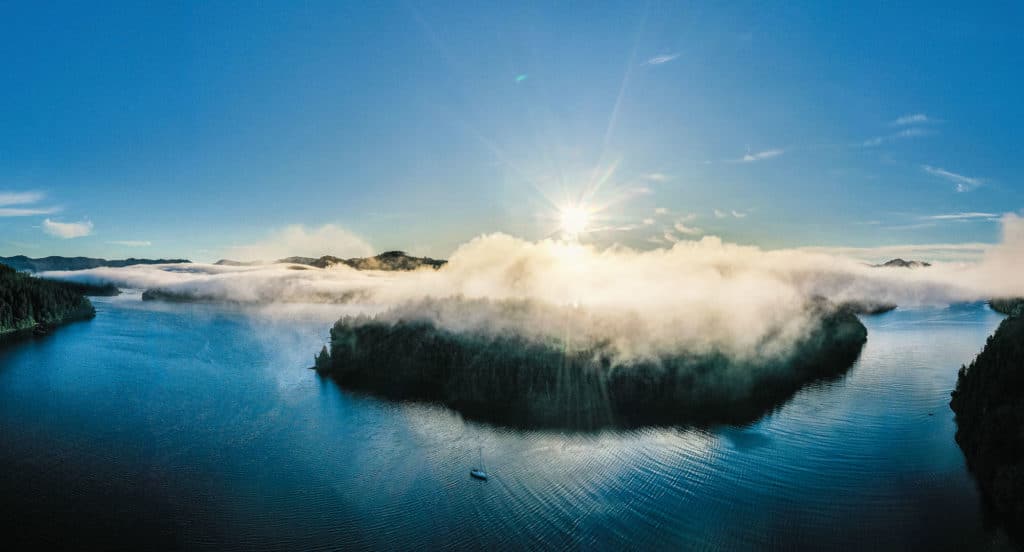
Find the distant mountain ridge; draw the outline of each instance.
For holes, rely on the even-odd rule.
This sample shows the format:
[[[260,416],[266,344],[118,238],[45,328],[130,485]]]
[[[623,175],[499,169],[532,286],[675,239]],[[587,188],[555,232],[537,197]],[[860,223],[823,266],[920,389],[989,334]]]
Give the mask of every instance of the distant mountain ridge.
[[[931,267],[931,263],[913,260],[908,261],[901,258],[895,258],[884,263],[871,266],[878,267],[915,268]]]
[[[40,272],[47,271],[72,270],[82,270],[103,267],[121,267],[135,265],[162,264],[175,264],[192,263],[186,259],[143,259],[131,258],[119,260],[110,260],[98,258],[52,256],[41,258],[30,258],[24,255],[10,257],[0,257],[0,262],[18,271]]]
[[[273,262],[277,264],[295,264],[320,268],[327,268],[335,265],[342,264],[358,270],[409,271],[418,269],[425,266],[437,269],[446,264],[447,260],[411,256],[404,252],[397,251],[388,251],[372,257],[343,258],[327,255],[318,258],[297,256],[287,257]],[[227,259],[221,259],[214,264],[224,266],[249,266],[261,264],[258,262],[246,262]]]
[[[214,265],[223,266],[255,266],[263,263],[259,261],[252,261],[246,262],[227,259],[220,259],[214,263]]]

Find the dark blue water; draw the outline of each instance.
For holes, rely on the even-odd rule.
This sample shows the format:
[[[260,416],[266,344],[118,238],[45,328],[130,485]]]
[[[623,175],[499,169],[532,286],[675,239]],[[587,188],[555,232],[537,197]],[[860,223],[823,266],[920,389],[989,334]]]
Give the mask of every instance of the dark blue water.
[[[954,419],[947,405],[958,367],[976,355],[1001,318],[982,305],[898,311],[866,319],[870,337],[859,361],[845,378],[805,388],[781,409],[749,427],[702,430],[663,428],[583,434],[519,431],[466,422],[450,410],[423,404],[397,404],[345,392],[306,369],[340,311],[330,308],[248,311],[223,307],[142,303],[138,295],[96,300],[97,319],[61,328],[54,335],[0,347],[0,491],[9,539],[20,545],[47,543],[63,547],[202,548],[215,550],[376,548],[513,547],[744,549],[807,547],[819,549],[987,549],[1000,543],[999,533],[985,525],[977,492],[954,440]],[[484,484],[468,477],[481,451],[492,479]]]

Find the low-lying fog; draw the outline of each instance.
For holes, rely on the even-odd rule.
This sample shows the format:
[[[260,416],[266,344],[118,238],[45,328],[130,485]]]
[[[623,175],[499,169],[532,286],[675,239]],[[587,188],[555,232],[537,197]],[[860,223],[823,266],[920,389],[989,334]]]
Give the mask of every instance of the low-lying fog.
[[[1024,220],[1012,214],[1003,217],[1003,240],[976,263],[936,263],[926,268],[876,268],[856,260],[798,250],[769,250],[726,243],[715,237],[679,242],[668,249],[640,251],[617,247],[603,249],[551,240],[532,242],[501,234],[481,235],[458,248],[444,268],[401,272],[358,271],[343,265],[322,269],[279,264],[237,267],[202,264],[180,265],[150,265],[45,273],[45,277],[91,282],[109,282],[123,287],[161,290],[207,300],[265,304],[326,303],[358,304],[386,318],[425,318],[455,331],[517,332],[523,335],[565,337],[565,315],[587,323],[573,327],[591,338],[612,339],[624,355],[711,348],[738,354],[763,351],[767,342],[783,347],[809,331],[808,303],[813,297],[823,296],[837,303],[852,301],[908,306],[945,304],[1024,294]]]

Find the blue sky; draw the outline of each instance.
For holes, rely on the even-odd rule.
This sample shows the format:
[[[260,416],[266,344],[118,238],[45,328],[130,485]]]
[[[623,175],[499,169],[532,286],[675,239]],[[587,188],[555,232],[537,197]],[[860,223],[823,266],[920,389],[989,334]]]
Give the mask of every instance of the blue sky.
[[[531,239],[552,235],[558,205],[582,201],[598,211],[584,240],[646,248],[706,235],[763,247],[820,246],[876,247],[903,244],[990,242],[999,239],[998,215],[1024,208],[1019,131],[1023,127],[1021,4],[832,4],[819,2],[681,3],[341,3],[201,3],[164,6],[0,3],[0,255],[180,256],[213,260],[274,239],[302,224],[300,236],[328,238],[323,254],[399,248],[442,257],[476,234],[500,231]]]

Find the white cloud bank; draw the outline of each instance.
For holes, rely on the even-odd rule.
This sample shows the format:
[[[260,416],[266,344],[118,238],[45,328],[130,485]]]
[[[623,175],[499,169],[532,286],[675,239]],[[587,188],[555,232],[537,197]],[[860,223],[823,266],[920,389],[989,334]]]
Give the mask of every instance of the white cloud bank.
[[[89,221],[76,222],[68,223],[55,221],[48,218],[43,221],[42,228],[46,233],[59,238],[66,239],[71,239],[78,238],[90,235],[93,230],[93,223]]]
[[[371,313],[395,307],[406,316],[424,317],[453,330],[515,331],[528,336],[564,336],[564,315],[585,321],[586,339],[606,339],[624,355],[643,355],[674,350],[722,350],[739,355],[764,353],[766,344],[781,346],[807,333],[810,327],[805,305],[814,297],[823,296],[836,301],[890,302],[903,306],[934,305],[1024,294],[1024,220],[1014,215],[1005,215],[1002,243],[936,246],[915,259],[935,262],[945,249],[961,251],[974,247],[976,262],[938,263],[923,269],[874,268],[843,253],[799,249],[769,250],[726,243],[716,237],[676,241],[669,247],[643,252],[617,246],[605,249],[551,240],[532,242],[501,234],[483,235],[461,246],[443,269],[406,272],[356,271],[345,266],[300,270],[284,265],[230,267],[200,264],[109,268],[51,274],[47,276],[90,281],[109,281],[125,287],[152,288],[222,300],[269,303],[296,302],[344,304],[347,310],[356,306]],[[501,307],[462,310],[459,305],[479,298]],[[504,309],[519,309],[514,317],[491,317]],[[907,250],[894,248],[887,252],[901,257]]]

